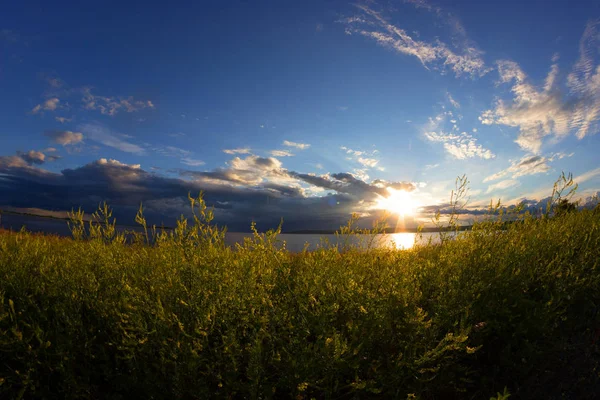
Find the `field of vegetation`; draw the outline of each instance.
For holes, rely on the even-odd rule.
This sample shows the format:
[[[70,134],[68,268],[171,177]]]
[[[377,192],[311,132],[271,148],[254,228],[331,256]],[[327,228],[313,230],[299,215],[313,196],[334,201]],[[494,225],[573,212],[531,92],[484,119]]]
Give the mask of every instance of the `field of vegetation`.
[[[456,239],[403,251],[382,248],[360,249],[335,246],[294,254],[276,245],[277,232],[258,235],[233,249],[224,244],[224,232],[210,224],[211,215],[200,198],[195,200],[196,217],[187,223],[181,219],[173,232],[146,231],[129,240],[115,232],[107,208],[95,216],[108,222],[88,226],[77,212],[72,216],[73,239],[18,232],[0,234],[0,397],[34,399],[138,399],[275,398],[318,399],[409,398],[432,399],[527,398],[595,398],[600,391],[600,210],[570,210],[541,218],[522,215],[511,225],[496,217],[479,223]],[[146,226],[141,213],[137,221]]]

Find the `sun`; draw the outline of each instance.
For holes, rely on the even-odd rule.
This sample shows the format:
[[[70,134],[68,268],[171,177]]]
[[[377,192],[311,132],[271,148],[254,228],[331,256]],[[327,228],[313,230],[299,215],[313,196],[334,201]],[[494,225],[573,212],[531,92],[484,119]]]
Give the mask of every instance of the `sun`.
[[[403,190],[398,190],[388,187],[389,196],[385,197],[381,196],[377,203],[377,208],[386,210],[395,214],[402,215],[400,216],[414,215],[419,206],[418,202],[413,197],[410,193]]]

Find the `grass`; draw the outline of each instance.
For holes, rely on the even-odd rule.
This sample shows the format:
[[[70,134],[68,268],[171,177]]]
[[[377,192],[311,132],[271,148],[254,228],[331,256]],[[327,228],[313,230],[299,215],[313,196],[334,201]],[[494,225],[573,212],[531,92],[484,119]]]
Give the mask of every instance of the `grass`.
[[[138,234],[130,242],[111,229],[110,218],[82,231],[76,214],[71,225],[77,240],[18,232],[0,234],[0,398],[54,399],[273,398],[319,399],[390,398],[451,399],[510,398],[593,398],[600,389],[600,311],[600,212],[596,210],[563,213],[552,218],[521,217],[518,223],[506,225],[499,218],[476,224],[471,231],[437,245],[419,246],[407,251],[329,247],[295,254],[275,245],[277,232],[256,236],[233,249],[225,246],[222,231],[210,225],[211,215],[202,201],[195,200],[196,218],[188,224],[181,219],[173,232]],[[109,214],[108,208],[95,215],[100,222]],[[140,212],[138,222],[146,225]]]

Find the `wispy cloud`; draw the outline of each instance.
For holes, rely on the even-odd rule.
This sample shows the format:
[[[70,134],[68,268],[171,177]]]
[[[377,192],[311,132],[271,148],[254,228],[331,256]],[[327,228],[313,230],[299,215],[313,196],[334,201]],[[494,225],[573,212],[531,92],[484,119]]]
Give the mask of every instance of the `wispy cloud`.
[[[163,156],[170,157],[179,158],[181,163],[186,165],[195,167],[205,165],[205,162],[202,160],[194,158],[194,155],[192,151],[169,145],[170,146],[158,146],[152,147],[153,151]]]
[[[43,111],[53,111],[57,110],[60,106],[60,99],[56,97],[54,97],[44,101],[44,102],[35,106],[31,111],[32,114],[37,114]]]
[[[514,179],[523,176],[538,174],[550,171],[549,163],[557,159],[561,159],[565,157],[569,157],[573,155],[573,153],[569,154],[561,153],[555,153],[546,157],[535,155],[527,155],[518,160],[511,161],[511,166],[506,169],[485,178],[483,182],[487,182],[499,179],[510,175]]]
[[[588,23],[580,43],[579,58],[567,78],[566,86],[570,89],[567,96],[561,96],[558,64],[552,65],[541,88],[534,86],[517,63],[503,60],[497,63],[501,83],[511,83],[513,96],[509,103],[499,99],[493,109],[485,111],[479,118],[483,124],[494,124],[505,125],[519,128],[519,135],[515,141],[522,149],[536,154],[540,154],[544,138],[550,136],[560,139],[574,131],[578,139],[597,131],[600,117],[600,65],[598,61],[600,42],[598,31],[600,19]]]
[[[84,133],[87,138],[102,144],[106,146],[115,148],[121,151],[141,155],[145,154],[145,150],[140,146],[121,139],[122,135],[114,132],[100,124],[96,123],[87,123],[79,126],[78,129]]]
[[[486,67],[481,55],[483,53],[463,38],[461,49],[452,50],[448,45],[439,40],[428,42],[415,39],[404,30],[387,21],[383,14],[365,5],[356,6],[361,12],[361,16],[348,18],[342,21],[346,24],[346,34],[356,34],[370,38],[381,45],[403,54],[414,56],[427,68],[439,69],[443,71],[448,67],[458,76],[464,75],[481,76],[487,73],[490,69]],[[454,22],[455,29],[461,28],[464,33],[462,26],[457,27]]]
[[[192,153],[191,151],[173,146],[161,146],[159,147],[154,147],[153,149],[156,153],[169,157],[189,157]]]
[[[45,135],[53,140],[54,142],[63,146],[72,145],[79,143],[83,141],[83,134],[79,132],[66,131],[62,130],[54,130],[45,132]]]
[[[374,157],[380,152],[378,150],[366,151],[360,150],[356,150],[349,148],[345,146],[341,146],[340,149],[350,156],[346,158],[349,160],[353,160],[357,162],[366,168],[376,168],[382,171],[385,169],[382,167],[378,167],[380,160]],[[368,179],[368,175],[367,175],[365,170],[361,170],[359,169],[357,173],[364,179]]]
[[[294,154],[289,151],[285,150],[273,150],[269,153],[273,156],[278,157],[287,157],[294,156]]]
[[[189,158],[184,158],[180,161],[184,164],[190,166],[200,166],[205,165],[205,162],[201,160],[197,159]]]
[[[71,88],[65,81],[57,77],[46,77],[47,88],[42,95],[47,99],[42,103],[36,105],[31,111],[32,114],[36,114],[46,111],[55,111],[59,109],[66,108],[72,109],[74,104],[79,104],[84,110],[96,110],[105,115],[113,116],[121,112],[133,113],[147,108],[152,109],[156,106],[149,100],[142,100],[136,99],[132,96],[106,96],[98,95],[93,92],[93,88],[88,86]],[[55,120],[62,123],[71,121],[71,119],[64,117],[56,117]]]
[[[4,42],[13,44],[22,41],[22,36],[18,33],[12,30],[7,29],[4,29],[0,30],[0,42]]]
[[[56,121],[61,123],[70,122],[72,121],[72,118],[60,117],[55,117],[55,119]]]
[[[233,149],[224,149],[223,151],[224,153],[232,155],[237,154],[249,154],[251,153],[251,149],[249,148],[237,148]]]
[[[515,180],[504,180],[494,184],[490,185],[485,193],[489,193],[497,191],[505,190],[512,187],[515,187],[520,185],[519,181]]]
[[[459,102],[455,100],[449,92],[447,92],[447,96],[448,100],[453,107],[457,109],[459,109],[461,106]]]
[[[284,146],[292,147],[302,150],[308,149],[311,145],[306,143],[301,143],[284,140],[283,143]]]
[[[600,175],[600,168],[596,168],[596,169],[591,170],[584,173],[578,176],[573,178],[574,182],[578,183],[580,184],[592,179]]]
[[[139,111],[146,108],[154,108],[154,104],[148,100],[145,101],[137,100],[130,96],[126,98],[108,97],[104,96],[94,95],[91,88],[82,88],[83,97],[82,100],[85,109],[92,110],[99,110],[103,114],[111,116],[115,115],[120,111],[124,111],[129,113]]]
[[[477,139],[472,135],[466,132],[461,132],[454,123],[450,132],[444,132],[441,128],[443,123],[448,115],[453,115],[447,111],[446,113],[440,114],[434,118],[430,118],[428,124],[426,124],[424,132],[424,137],[431,142],[443,143],[444,150],[455,158],[460,160],[471,158],[491,159],[495,158],[495,154],[490,150],[477,143]]]

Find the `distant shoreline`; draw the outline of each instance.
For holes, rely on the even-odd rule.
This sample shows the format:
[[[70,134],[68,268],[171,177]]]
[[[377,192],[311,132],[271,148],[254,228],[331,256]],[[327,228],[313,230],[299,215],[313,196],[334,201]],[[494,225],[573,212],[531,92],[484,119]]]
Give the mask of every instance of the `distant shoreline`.
[[[436,227],[432,228],[423,228],[419,230],[418,228],[414,228],[401,230],[397,230],[389,228],[382,231],[381,233],[389,234],[400,233],[430,233],[445,232],[457,230],[462,231],[467,231],[472,229],[472,224],[467,226],[461,226],[457,228],[445,228],[441,229]],[[282,233],[289,234],[335,234],[337,231],[329,230],[295,230],[293,231],[282,231]]]
[[[423,228],[421,229],[415,228],[399,230],[388,228],[381,232],[386,234],[403,233],[432,233],[452,231],[454,230],[465,231],[471,230],[472,225],[462,226],[451,229],[449,228],[442,229],[435,227]],[[28,217],[38,218],[42,218],[50,220],[68,222],[70,218],[64,218],[48,215],[44,215],[0,209],[0,223],[2,215],[8,215]],[[289,231],[283,230],[281,234],[302,234],[325,235],[332,235],[336,233],[336,230],[329,230],[305,229],[303,230],[293,230]],[[117,223],[117,227],[130,228],[139,228],[135,225]],[[157,226],[157,229],[173,230],[175,228],[168,226]],[[229,231],[229,233],[250,233],[250,231]],[[88,218],[85,222],[89,222]]]

